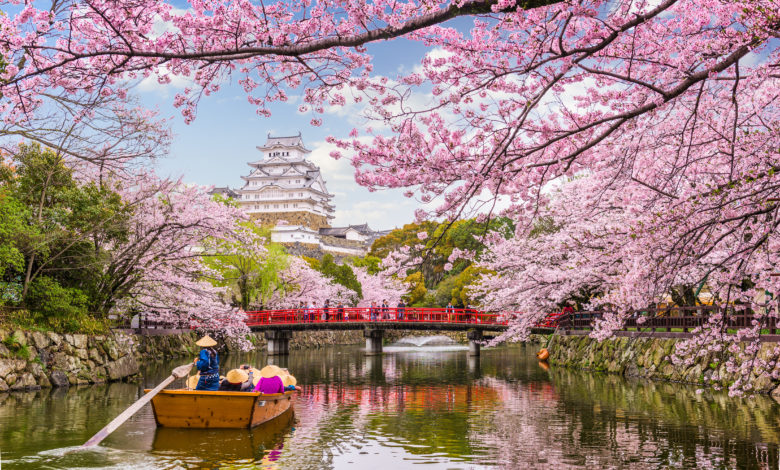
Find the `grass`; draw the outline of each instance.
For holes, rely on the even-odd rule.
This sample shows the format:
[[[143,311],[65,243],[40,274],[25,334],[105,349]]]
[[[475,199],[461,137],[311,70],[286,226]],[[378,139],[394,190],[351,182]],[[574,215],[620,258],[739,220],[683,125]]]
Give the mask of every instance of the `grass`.
[[[110,329],[110,325],[107,319],[93,317],[88,315],[79,317],[68,317],[64,318],[56,317],[47,317],[39,313],[33,312],[23,309],[9,309],[4,311],[0,318],[0,328],[11,329],[20,329],[31,331],[65,333],[81,333],[93,335],[104,334],[108,333]]]
[[[15,356],[25,360],[29,359],[31,355],[29,347],[27,344],[22,344],[21,339],[15,333],[3,339],[3,343]]]

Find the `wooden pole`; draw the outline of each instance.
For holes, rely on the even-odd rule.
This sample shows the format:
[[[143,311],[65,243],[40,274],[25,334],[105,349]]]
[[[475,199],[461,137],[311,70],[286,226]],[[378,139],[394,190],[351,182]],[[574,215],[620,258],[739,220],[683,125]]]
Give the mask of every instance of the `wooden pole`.
[[[172,371],[172,375],[159,384],[159,385],[139,399],[86,442],[80,447],[85,448],[92,447],[97,445],[146,404],[158,393],[173,381],[187,376],[194,364],[190,363],[176,368]]]

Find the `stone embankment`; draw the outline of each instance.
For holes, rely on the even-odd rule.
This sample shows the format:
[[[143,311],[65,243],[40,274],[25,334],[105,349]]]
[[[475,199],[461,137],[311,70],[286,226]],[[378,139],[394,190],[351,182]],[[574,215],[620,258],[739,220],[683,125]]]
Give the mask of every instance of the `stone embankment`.
[[[616,337],[599,342],[587,336],[567,336],[555,335],[549,345],[550,363],[574,368],[619,374],[629,377],[636,377],[709,386],[727,387],[737,379],[736,375],[729,373],[724,364],[725,360],[711,352],[698,358],[690,365],[674,364],[670,359],[678,339]],[[759,375],[753,373],[750,378],[749,383],[755,392],[780,395],[779,382],[766,373]],[[774,374],[780,373],[780,360],[773,356],[777,343],[762,343],[758,356],[763,361],[775,363]]]
[[[0,391],[33,389],[98,383],[128,379],[139,373],[139,364],[149,358],[158,359],[196,353],[199,348],[193,343],[198,339],[194,333],[160,336],[140,336],[132,334],[116,333],[109,335],[58,334],[51,332],[0,330]]]
[[[117,331],[109,335],[61,334],[46,332],[16,330],[12,331],[0,329],[0,392],[91,384],[130,379],[138,374],[140,365],[147,362],[182,356],[194,357],[200,349],[195,343],[199,336],[193,332],[164,335],[139,335]],[[364,344],[363,330],[350,331],[309,331],[295,332],[290,345],[290,349],[306,349],[334,345]],[[385,338],[390,343],[404,336],[421,336],[442,334],[462,343],[466,341],[465,332],[436,332],[387,330]],[[251,334],[250,339],[256,350],[264,350],[266,345],[262,332]]]

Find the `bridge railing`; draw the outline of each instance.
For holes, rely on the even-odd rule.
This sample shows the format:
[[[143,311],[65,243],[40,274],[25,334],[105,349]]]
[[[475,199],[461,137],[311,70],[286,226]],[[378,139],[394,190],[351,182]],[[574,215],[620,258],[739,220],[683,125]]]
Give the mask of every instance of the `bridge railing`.
[[[255,311],[246,312],[248,326],[313,323],[362,322],[413,323],[451,323],[474,324],[506,325],[506,321],[499,319],[499,314],[483,312],[472,309],[421,308],[413,307],[398,308],[394,307],[383,308],[359,307],[332,307],[327,309],[320,308],[307,308]]]
[[[695,307],[681,307],[654,309],[645,309],[632,312],[625,321],[622,331],[636,331],[655,332],[662,329],[668,332],[676,332],[687,333],[696,328],[706,324],[716,309],[709,306],[697,306]],[[771,334],[780,334],[780,322],[776,317],[756,316],[749,310],[737,310],[730,308],[725,313],[723,320],[724,329],[738,329],[751,327],[754,321],[760,322],[761,328],[767,330]],[[563,314],[557,319],[559,328],[563,330],[589,330],[593,328],[597,320],[603,318],[605,311],[582,311]]]

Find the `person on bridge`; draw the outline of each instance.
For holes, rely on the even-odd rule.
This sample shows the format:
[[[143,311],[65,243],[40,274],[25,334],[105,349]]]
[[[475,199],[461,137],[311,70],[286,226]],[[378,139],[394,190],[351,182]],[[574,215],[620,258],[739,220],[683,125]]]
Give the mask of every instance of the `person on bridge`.
[[[387,320],[391,319],[390,318],[389,313],[389,304],[387,300],[385,298],[382,303],[382,319]]]
[[[379,313],[379,309],[377,306],[376,301],[371,301],[371,306],[369,310],[369,316],[371,321],[376,321]]]
[[[445,308],[445,312],[449,321],[453,321],[455,318],[455,308],[451,301],[450,301]]]
[[[396,309],[397,319],[401,321],[405,320],[404,319],[405,308],[406,306],[402,298],[397,305]]]
[[[330,321],[329,320],[329,311],[330,303],[329,299],[326,299],[323,306],[323,315],[322,319],[326,322]]]
[[[217,352],[214,348],[218,343],[207,335],[195,343],[202,348],[197,359],[194,362],[200,374],[200,376],[195,390],[216,391],[219,389],[219,360]]]
[[[340,300],[337,306],[337,319],[341,319],[344,321],[349,321],[348,314],[345,313],[345,309],[343,303]]]

